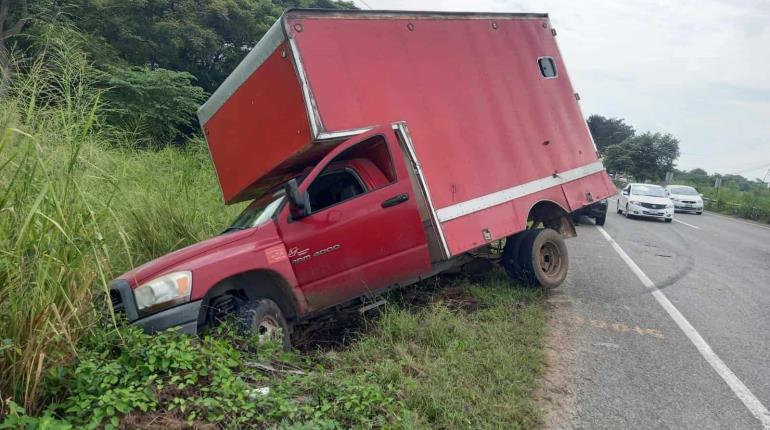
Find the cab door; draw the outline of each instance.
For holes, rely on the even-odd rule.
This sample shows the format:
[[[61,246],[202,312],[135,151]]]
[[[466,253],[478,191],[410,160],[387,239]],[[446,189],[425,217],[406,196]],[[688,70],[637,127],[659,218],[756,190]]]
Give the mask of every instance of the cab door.
[[[279,218],[279,231],[285,243],[298,282],[311,308],[320,309],[334,305],[429,272],[431,266],[426,239],[407,168],[392,129],[381,127],[342,143],[331,152],[316,166],[299,186],[299,191],[307,194],[311,213],[299,219],[291,219],[289,207],[284,208]]]

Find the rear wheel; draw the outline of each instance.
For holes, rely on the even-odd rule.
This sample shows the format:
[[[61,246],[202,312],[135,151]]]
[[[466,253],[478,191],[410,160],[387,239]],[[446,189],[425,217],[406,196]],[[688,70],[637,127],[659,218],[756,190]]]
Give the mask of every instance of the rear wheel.
[[[239,310],[239,322],[242,330],[249,335],[258,336],[258,344],[263,344],[269,341],[273,341],[279,343],[285,351],[291,348],[290,330],[282,312],[276,303],[269,299],[262,299],[245,303]]]
[[[606,218],[606,214],[603,215],[595,218],[595,224],[599,226],[603,226],[605,224]]]
[[[503,252],[501,262],[508,275],[515,280],[520,280],[521,271],[520,256],[521,252],[520,252],[522,240],[535,230],[526,230],[511,237],[507,238]]]
[[[563,282],[566,277],[568,269],[568,252],[563,239],[559,233],[550,229],[533,229],[520,234],[518,242],[514,242],[509,250],[507,260],[504,253],[503,264],[510,276],[517,280],[529,285],[538,285],[548,289],[556,288]],[[514,252],[519,257],[513,260]]]

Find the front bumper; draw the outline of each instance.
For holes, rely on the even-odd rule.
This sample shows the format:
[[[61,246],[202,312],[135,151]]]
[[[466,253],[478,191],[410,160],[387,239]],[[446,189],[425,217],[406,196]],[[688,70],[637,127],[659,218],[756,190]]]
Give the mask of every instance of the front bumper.
[[[605,216],[608,209],[608,205],[606,200],[604,200],[593,204],[579,209],[572,214],[578,216],[584,216],[596,218]]]
[[[181,304],[150,315],[140,317],[137,308],[132,289],[126,280],[115,280],[110,285],[110,297],[115,312],[124,314],[128,322],[142,327],[146,333],[154,333],[171,328],[177,328],[181,333],[197,334],[198,320],[201,304],[201,300]]]
[[[674,214],[674,208],[654,209],[648,208],[638,205],[629,204],[629,214],[633,216],[654,218],[659,219],[672,219]]]
[[[702,212],[703,210],[703,204],[687,204],[678,202],[674,202],[674,206],[676,211],[698,212]]]

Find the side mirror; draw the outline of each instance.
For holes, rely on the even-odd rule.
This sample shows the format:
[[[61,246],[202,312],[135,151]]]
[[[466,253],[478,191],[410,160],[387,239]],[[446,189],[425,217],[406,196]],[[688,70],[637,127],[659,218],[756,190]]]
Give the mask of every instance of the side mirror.
[[[627,196],[628,194],[629,196],[629,191],[625,190],[624,191],[623,189],[622,194]]]
[[[289,204],[291,217],[295,220],[303,218],[310,214],[310,205],[307,193],[302,193],[299,191],[298,184],[296,179],[292,179],[287,182],[285,189],[286,194]]]

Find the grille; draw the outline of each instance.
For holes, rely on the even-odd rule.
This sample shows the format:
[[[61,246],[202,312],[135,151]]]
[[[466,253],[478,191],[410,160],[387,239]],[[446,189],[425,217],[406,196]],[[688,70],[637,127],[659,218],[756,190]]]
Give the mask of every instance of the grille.
[[[110,290],[110,297],[111,303],[113,308],[116,313],[124,311],[124,307],[122,297],[119,292],[120,291],[114,290]]]
[[[641,206],[646,208],[653,209],[663,209],[667,206],[664,204],[659,204],[645,203],[641,203]]]
[[[681,201],[686,204],[694,204],[697,202],[693,201],[683,201],[685,200]]]

